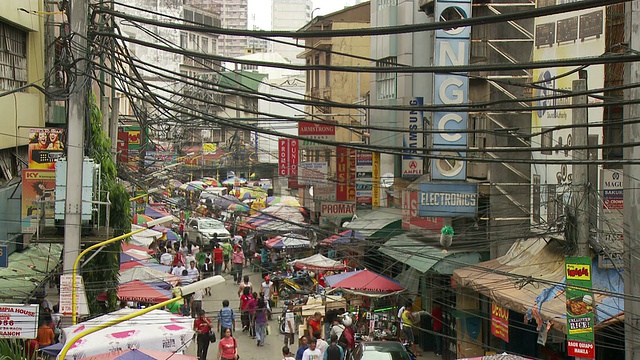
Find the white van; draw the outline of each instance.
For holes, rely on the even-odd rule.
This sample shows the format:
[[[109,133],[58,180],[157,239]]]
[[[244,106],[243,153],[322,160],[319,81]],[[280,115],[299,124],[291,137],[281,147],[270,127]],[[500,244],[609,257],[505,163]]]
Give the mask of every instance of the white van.
[[[200,195],[200,199],[212,199],[218,197],[223,196],[228,194],[228,189],[225,187],[208,187],[202,191]]]

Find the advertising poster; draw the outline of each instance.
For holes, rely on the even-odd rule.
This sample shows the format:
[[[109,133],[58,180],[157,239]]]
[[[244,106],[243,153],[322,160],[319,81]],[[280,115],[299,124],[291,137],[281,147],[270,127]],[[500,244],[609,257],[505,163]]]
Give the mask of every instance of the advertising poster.
[[[356,188],[355,197],[356,204],[358,209],[372,209],[373,205],[373,153],[368,151],[357,150],[356,159],[356,171],[355,184]]]
[[[65,136],[65,132],[63,129],[53,128],[31,128],[29,134],[29,145],[28,149],[29,165],[29,169],[55,169],[55,161],[59,158],[64,156],[65,152],[65,145],[66,141]]]
[[[22,233],[35,233],[39,222],[48,219],[54,219],[55,203],[55,190],[56,186],[55,177],[55,170],[51,169],[22,169],[22,183],[23,187],[21,216],[22,222]],[[40,212],[38,209],[38,201],[47,201],[40,203]]]
[[[491,334],[503,340],[508,343],[509,341],[509,310],[492,303],[491,308]]]
[[[39,305],[33,305],[0,304],[0,338],[17,339],[34,339],[37,335],[39,311]]]
[[[356,166],[355,151],[356,150],[338,146],[336,147],[337,161],[336,177],[337,178],[336,201],[355,201],[355,172]]]
[[[623,189],[623,175],[622,170],[606,169],[601,169],[600,180],[600,188],[602,203],[600,207],[599,226],[600,241],[607,246],[608,253],[602,252],[598,254],[598,266],[601,268],[624,268],[623,245],[623,212],[624,208]]]
[[[587,358],[595,358],[594,323],[594,298],[592,289],[591,268],[591,258],[587,257],[565,257],[566,277],[566,307],[568,356]]]
[[[306,162],[304,163],[300,163],[298,167],[299,171],[298,180],[298,185],[306,185],[327,184],[327,179],[328,167],[327,162]]]
[[[423,153],[424,144],[422,131],[423,131],[423,110],[412,110],[404,115],[403,124],[405,130],[403,137],[402,173],[402,177],[417,177],[423,174],[423,158],[417,155]],[[416,97],[409,100],[409,105],[418,107],[423,105],[423,97]]]

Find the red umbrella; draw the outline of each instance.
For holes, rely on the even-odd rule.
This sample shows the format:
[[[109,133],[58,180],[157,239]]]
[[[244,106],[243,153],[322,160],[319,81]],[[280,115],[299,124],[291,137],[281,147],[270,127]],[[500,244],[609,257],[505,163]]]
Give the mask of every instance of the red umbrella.
[[[146,283],[139,280],[134,280],[118,286],[117,294],[119,301],[129,301],[149,303],[158,303],[166,301],[172,298],[171,286],[169,284],[162,282]],[[106,301],[106,292],[100,293],[97,298],[100,301]]]
[[[79,360],[143,360],[160,359],[183,360],[197,360],[197,357],[193,356],[179,354],[172,352],[168,352],[144,349],[125,349],[127,350],[114,351],[112,352],[89,356]]]
[[[400,291],[404,290],[404,287],[394,280],[383,275],[367,270],[363,270],[355,274],[340,281],[333,285],[334,288],[341,288],[350,290],[367,292],[388,293]]]

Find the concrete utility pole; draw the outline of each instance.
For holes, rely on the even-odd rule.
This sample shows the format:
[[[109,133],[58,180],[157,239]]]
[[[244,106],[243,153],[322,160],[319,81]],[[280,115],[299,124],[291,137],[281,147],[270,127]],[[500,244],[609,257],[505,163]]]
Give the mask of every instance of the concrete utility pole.
[[[634,298],[640,294],[640,260],[637,254],[640,243],[637,239],[640,235],[640,180],[640,166],[631,164],[623,166],[623,178],[624,219],[623,223],[624,249],[624,283],[625,297],[624,301],[625,323],[625,352],[627,360],[640,360],[640,302]],[[640,42],[640,0],[633,0],[625,4],[625,41],[630,49],[639,50]],[[625,66],[624,84],[632,84],[640,81],[640,62],[627,62]],[[627,144],[640,138],[640,123],[624,124],[623,143]],[[625,106],[623,120],[637,119],[640,115],[640,105],[635,104]],[[623,147],[624,160],[640,159],[640,147]],[[637,86],[624,91],[624,101],[634,100],[640,98],[640,90]]]
[[[88,78],[86,74],[88,60],[87,35],[88,0],[76,0],[68,2],[69,23],[73,35],[71,48],[74,54],[74,58],[79,60],[76,64],[76,77],[75,82],[71,88],[72,92],[69,98],[68,121],[67,172],[66,196],[63,269],[65,274],[71,274],[74,261],[80,252],[82,204],[82,178],[82,174],[84,151],[84,133],[88,95]]]
[[[573,192],[572,196],[576,217],[576,228],[577,256],[590,257],[589,238],[590,233],[589,212],[589,190],[588,165],[585,163],[579,164],[577,163],[573,165],[573,178],[572,182]],[[572,152],[575,162],[588,160],[589,152],[585,148],[588,143],[588,112],[586,107],[574,108],[572,112],[572,120],[574,127],[572,131],[573,146],[583,149],[574,149]],[[584,92],[587,88],[587,78],[581,78],[572,82],[572,92]],[[572,99],[572,104],[587,104],[587,96],[583,94],[581,95],[574,95]],[[580,74],[586,74],[586,71]]]
[[[119,98],[114,97],[110,100],[112,100],[112,109],[111,113],[109,134],[111,143],[111,152],[114,163],[117,163],[118,156],[117,152],[118,134],[118,123],[120,102]]]

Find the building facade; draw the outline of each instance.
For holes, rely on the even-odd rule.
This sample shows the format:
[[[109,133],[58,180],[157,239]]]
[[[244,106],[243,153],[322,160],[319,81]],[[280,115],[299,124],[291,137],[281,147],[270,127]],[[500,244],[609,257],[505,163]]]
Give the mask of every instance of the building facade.
[[[222,27],[229,29],[248,30],[248,0],[212,0],[210,3],[216,13],[220,14],[221,23]],[[219,38],[217,52],[220,56],[235,57],[244,55],[248,45],[248,38],[244,36],[221,35]]]
[[[313,5],[311,0],[272,0],[272,30],[277,31],[292,31],[300,29],[311,20],[312,8]],[[293,63],[302,65],[303,61],[295,56],[302,51],[298,47],[277,42],[271,42],[272,51],[281,55]],[[292,43],[296,41],[294,39],[280,38],[275,38],[275,40]]]

